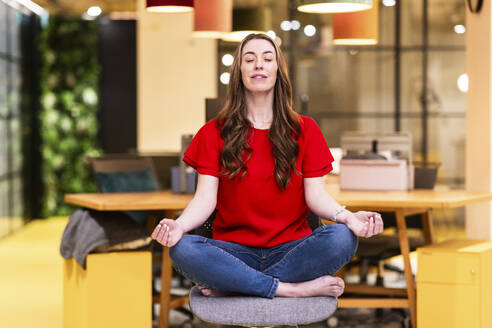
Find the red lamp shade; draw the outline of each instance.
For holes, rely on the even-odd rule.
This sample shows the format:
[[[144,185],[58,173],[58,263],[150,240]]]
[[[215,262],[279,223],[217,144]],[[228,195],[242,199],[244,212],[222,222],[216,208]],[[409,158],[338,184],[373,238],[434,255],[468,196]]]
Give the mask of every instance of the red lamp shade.
[[[146,0],[146,7],[147,11],[154,12],[164,12],[168,13],[183,12],[189,12],[193,10],[194,4],[194,0]]]
[[[201,37],[220,38],[226,33],[232,32],[232,6],[233,8],[232,0],[194,0],[194,7],[195,12],[194,21],[194,28],[193,37]]]
[[[337,45],[373,45],[378,43],[378,1],[373,1],[373,5],[371,9],[356,12],[340,13],[333,14],[333,43]]]

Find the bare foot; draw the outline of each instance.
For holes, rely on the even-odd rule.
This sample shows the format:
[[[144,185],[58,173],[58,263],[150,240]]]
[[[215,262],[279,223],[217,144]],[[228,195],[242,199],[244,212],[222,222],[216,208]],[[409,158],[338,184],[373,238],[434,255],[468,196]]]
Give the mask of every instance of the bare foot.
[[[289,283],[279,282],[278,288],[276,292],[276,296],[291,297],[301,297],[322,296],[326,296],[339,297],[343,293],[345,285],[343,279],[326,275],[315,279],[310,281],[303,282],[297,283]]]
[[[230,292],[216,290],[210,289],[200,285],[197,285],[197,287],[204,296],[218,297],[223,296],[229,296],[234,294]]]

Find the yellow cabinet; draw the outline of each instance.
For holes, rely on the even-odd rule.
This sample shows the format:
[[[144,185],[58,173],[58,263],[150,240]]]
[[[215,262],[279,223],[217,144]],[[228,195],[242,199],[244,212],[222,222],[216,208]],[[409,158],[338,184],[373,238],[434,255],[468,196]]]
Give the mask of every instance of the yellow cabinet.
[[[152,327],[151,315],[152,300],[151,281],[152,277],[151,268],[151,253],[146,251],[139,252],[118,252],[94,254],[88,254],[85,271],[74,259],[64,260],[63,269],[63,328],[117,328]]]
[[[456,240],[426,246],[418,249],[417,294],[417,328],[437,328],[441,327],[452,328],[492,328],[492,241],[462,240]]]

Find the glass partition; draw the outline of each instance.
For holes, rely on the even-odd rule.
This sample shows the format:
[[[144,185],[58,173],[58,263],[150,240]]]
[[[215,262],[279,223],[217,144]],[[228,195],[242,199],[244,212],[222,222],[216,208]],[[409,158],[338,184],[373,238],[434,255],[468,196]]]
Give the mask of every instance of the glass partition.
[[[24,14],[0,1],[0,238],[12,232],[22,225],[24,220],[23,179],[22,172],[23,164],[21,119],[20,100],[22,79],[21,74],[21,25]]]

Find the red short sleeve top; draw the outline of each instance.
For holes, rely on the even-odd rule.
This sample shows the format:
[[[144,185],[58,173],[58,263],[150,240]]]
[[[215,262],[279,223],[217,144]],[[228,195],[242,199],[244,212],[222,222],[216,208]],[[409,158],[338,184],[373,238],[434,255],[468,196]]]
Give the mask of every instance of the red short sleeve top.
[[[220,162],[220,155],[224,144],[219,127],[215,119],[205,124],[196,134],[184,155],[184,161],[195,169],[201,174],[214,176],[219,178],[217,201],[217,213],[213,225],[213,239],[235,242],[246,246],[267,248],[305,237],[311,233],[306,218],[308,210],[304,195],[303,178],[323,176],[331,171],[333,158],[320,129],[312,118],[300,116],[301,133],[298,140],[299,152],[296,167],[300,174],[291,171],[291,178],[287,188],[281,191],[274,177],[275,161],[272,152],[272,146],[267,131],[251,127],[248,142],[252,150],[251,158],[245,163],[248,169],[246,174],[242,179],[238,176],[232,179],[219,174],[223,168]]]

